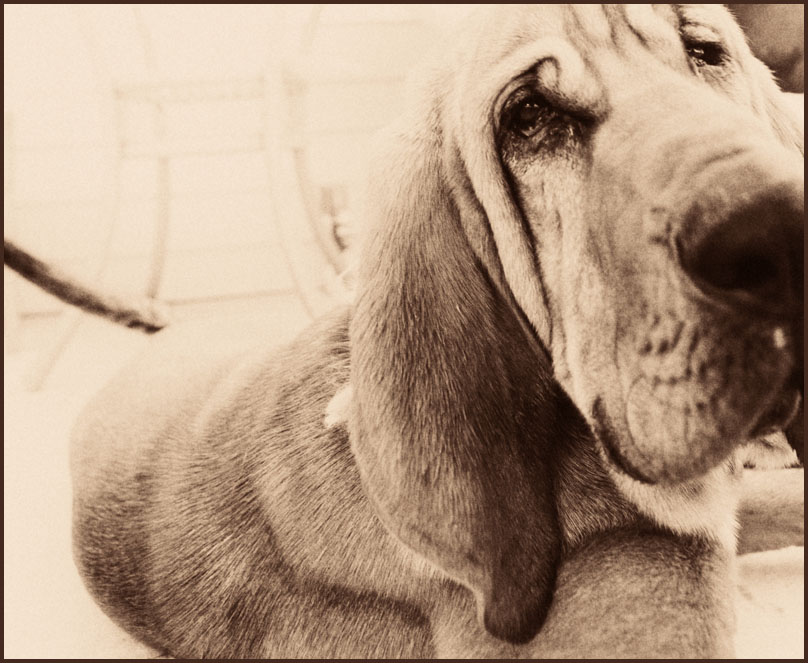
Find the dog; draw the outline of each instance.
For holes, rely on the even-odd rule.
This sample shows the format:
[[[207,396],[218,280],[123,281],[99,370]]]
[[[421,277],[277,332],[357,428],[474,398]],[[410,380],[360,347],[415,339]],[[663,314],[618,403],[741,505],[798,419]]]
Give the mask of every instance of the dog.
[[[732,657],[735,518],[740,472],[733,452],[743,441],[787,427],[802,392],[803,138],[768,70],[752,56],[733,17],[722,6],[537,6],[485,7],[470,17],[447,56],[430,70],[411,107],[380,141],[354,302],[321,318],[288,347],[223,356],[187,347],[173,329],[156,334],[148,352],[100,393],[80,416],[72,444],[75,560],[91,593],[112,619],[159,651],[178,657],[590,657]]]

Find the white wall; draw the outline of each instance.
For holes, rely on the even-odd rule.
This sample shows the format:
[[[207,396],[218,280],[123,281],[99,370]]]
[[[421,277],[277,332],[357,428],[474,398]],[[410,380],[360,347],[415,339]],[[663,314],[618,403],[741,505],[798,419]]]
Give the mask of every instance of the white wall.
[[[158,120],[154,105],[136,102],[124,91],[159,81],[181,82],[264,77],[278,69],[304,77],[309,84],[304,98],[287,99],[296,117],[284,117],[275,106],[257,100],[209,100],[205,102],[166,104],[162,118],[168,142],[222,147],[224,154],[172,158],[168,167],[169,221],[166,264],[159,295],[170,300],[290,289],[292,285],[278,245],[279,234],[272,217],[271,178],[265,154],[226,153],[232,146],[260,146],[259,135],[278,130],[291,141],[290,124],[297,124],[306,152],[310,179],[317,202],[324,186],[337,190],[354,213],[361,209],[367,147],[371,131],[393,117],[403,102],[403,78],[421,56],[468,7],[416,5],[267,6],[245,5],[4,5],[4,113],[11,132],[4,138],[8,202],[3,234],[86,279],[99,280],[109,287],[141,293],[146,285],[160,203],[160,173],[157,158],[131,158],[137,144],[153,142]],[[54,308],[47,297],[23,285],[19,302],[24,313]],[[286,241],[312,242],[299,218],[301,232]]]

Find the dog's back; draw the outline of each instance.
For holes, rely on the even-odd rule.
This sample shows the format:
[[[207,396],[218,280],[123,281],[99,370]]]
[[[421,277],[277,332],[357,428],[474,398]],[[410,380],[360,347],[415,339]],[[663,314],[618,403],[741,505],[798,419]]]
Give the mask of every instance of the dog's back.
[[[178,458],[204,452],[201,440],[194,440],[189,430],[204,415],[202,409],[222,388],[222,379],[239,361],[233,357],[208,358],[187,352],[174,354],[181,345],[176,334],[168,332],[155,338],[148,352],[130,365],[93,399],[83,412],[74,430],[71,451],[71,471],[74,489],[74,555],[78,567],[95,598],[113,619],[151,645],[160,648],[164,643],[154,601],[167,597],[152,596],[150,576],[164,561],[150,553],[152,539],[176,530],[177,522],[189,515],[167,512],[163,506],[165,493],[179,488],[185,477],[176,475]],[[160,403],[172,403],[172,408],[161,408]],[[196,537],[200,541],[207,537],[200,531]]]
[[[320,321],[292,345],[276,353],[248,353],[222,359],[187,352],[176,354],[182,338],[157,340],[147,358],[137,361],[91,403],[75,429],[71,461],[74,484],[74,542],[76,561],[92,593],[111,617],[152,646],[188,656],[297,656],[312,653],[419,656],[428,653],[429,628],[411,593],[411,566],[373,516],[363,495],[344,426],[323,427],[327,402],[348,377],[347,316],[340,314]],[[359,546],[373,554],[359,556],[350,551]]]

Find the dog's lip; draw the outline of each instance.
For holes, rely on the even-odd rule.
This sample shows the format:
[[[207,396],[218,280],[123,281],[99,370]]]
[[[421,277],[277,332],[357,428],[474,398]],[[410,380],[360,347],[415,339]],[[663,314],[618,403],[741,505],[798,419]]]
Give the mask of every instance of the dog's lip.
[[[602,399],[598,397],[594,402],[592,408],[593,424],[592,429],[598,450],[604,461],[614,471],[644,484],[651,485],[657,483],[642,472],[632,463],[628,461],[620,451],[613,428],[605,411]]]
[[[760,416],[753,426],[749,434],[749,438],[755,438],[780,431],[786,428],[796,415],[802,398],[798,388],[786,388],[780,396],[773,401],[772,405],[762,412]]]
[[[786,388],[779,397],[775,399],[770,407],[763,411],[751,431],[746,437],[752,439],[771,433],[783,430],[791,421],[797,413],[802,397],[800,391],[795,388]],[[609,434],[603,434],[602,430],[597,437],[606,459],[615,471],[619,472],[634,480],[646,485],[655,485],[659,482],[650,478],[641,471],[623,455]]]
[[[640,471],[622,455],[610,439],[608,435],[600,435],[598,439],[609,463],[611,464],[614,469],[643,484],[653,485],[657,482],[649,478]]]

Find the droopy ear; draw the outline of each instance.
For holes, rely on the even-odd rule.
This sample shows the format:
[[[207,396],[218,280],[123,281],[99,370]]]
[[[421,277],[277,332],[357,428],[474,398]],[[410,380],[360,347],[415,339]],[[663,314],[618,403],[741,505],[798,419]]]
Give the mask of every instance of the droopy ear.
[[[356,305],[351,325],[353,408],[350,416],[352,445],[366,490],[383,523],[399,540],[474,592],[485,628],[494,636],[513,642],[527,641],[539,630],[551,601],[560,544],[553,494],[551,449],[560,433],[556,422],[561,393],[551,376],[551,367],[507,297],[500,293],[471,247],[461,221],[463,211],[449,189],[457,179],[449,176],[437,111],[432,111],[414,128],[397,134],[375,181],[375,226],[366,239],[357,286]]]
[[[804,155],[804,95],[798,94],[785,93],[780,90],[769,69],[761,62],[755,58],[753,65],[753,72],[762,100],[762,111],[769,120],[776,135],[786,146],[798,149],[800,153]]]

